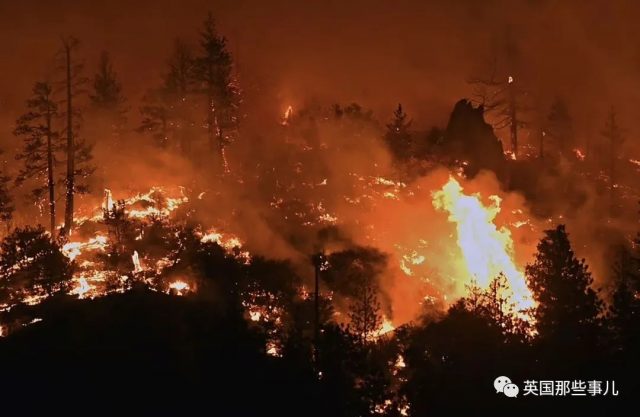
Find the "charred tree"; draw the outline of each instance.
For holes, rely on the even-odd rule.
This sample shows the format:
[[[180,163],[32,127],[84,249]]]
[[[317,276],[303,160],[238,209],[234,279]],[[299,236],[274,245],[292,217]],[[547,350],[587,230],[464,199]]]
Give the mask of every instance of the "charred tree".
[[[39,202],[46,199],[49,207],[50,229],[51,237],[55,235],[56,224],[55,167],[59,162],[56,156],[56,152],[60,149],[59,134],[53,127],[53,119],[58,116],[56,103],[52,99],[52,86],[45,82],[37,82],[33,89],[33,95],[27,102],[27,112],[17,119],[14,134],[22,138],[24,142],[21,151],[17,154],[16,158],[23,161],[23,165],[16,178],[16,183],[21,184],[30,179],[36,179],[41,181],[45,184],[37,186],[32,191],[32,196]]]
[[[87,81],[82,75],[83,65],[75,60],[75,54],[79,45],[78,40],[72,37],[62,38],[62,47],[59,53],[60,63],[59,69],[63,72],[63,85],[65,111],[63,115],[65,120],[65,134],[66,138],[65,151],[67,160],[65,182],[65,220],[62,235],[68,236],[73,226],[74,204],[75,193],[86,193],[87,187],[80,182],[95,170],[87,164],[92,158],[91,147],[78,137],[77,133],[81,118],[81,114],[75,101],[84,92],[83,88]]]
[[[487,114],[491,116],[493,128],[499,130],[508,128],[509,132],[511,158],[517,159],[519,151],[519,130],[529,125],[521,115],[529,110],[525,102],[527,94],[520,86],[520,80],[515,78],[518,72],[516,71],[519,52],[511,31],[508,27],[504,36],[499,43],[499,47],[495,49],[484,76],[473,76],[467,81],[475,87],[473,103],[482,106]],[[502,69],[499,64],[498,56],[503,57]]]
[[[226,38],[218,34],[213,15],[209,13],[200,36],[200,55],[195,58],[194,78],[198,85],[198,89],[206,96],[206,108],[207,112],[206,119],[208,141],[211,149],[216,151],[222,173],[228,173],[229,169],[224,148],[230,143],[231,134],[238,124],[238,117],[237,113],[240,97],[240,93],[232,74],[233,66],[232,56],[228,50]]]

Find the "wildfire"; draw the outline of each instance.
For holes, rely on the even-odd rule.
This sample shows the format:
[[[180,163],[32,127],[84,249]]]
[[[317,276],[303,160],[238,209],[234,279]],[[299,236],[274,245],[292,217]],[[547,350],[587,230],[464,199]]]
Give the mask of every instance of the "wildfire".
[[[382,323],[380,327],[375,333],[374,338],[382,336],[395,330],[395,327],[391,321],[385,316],[383,316],[382,321]]]
[[[226,250],[235,254],[239,258],[243,259],[246,264],[250,263],[251,259],[250,252],[241,250],[243,245],[241,241],[238,237],[220,232],[216,228],[212,228],[200,236],[200,241],[203,243],[214,242]]]
[[[581,161],[584,161],[586,157],[585,153],[580,149],[578,148],[574,148],[573,151],[577,159]]]
[[[400,261],[400,268],[405,274],[409,276],[413,276],[413,272],[410,267],[410,265],[419,265],[423,264],[425,260],[425,256],[418,254],[415,250],[410,254],[403,255]]]
[[[112,210],[113,206],[113,202],[112,193],[110,189],[105,189],[104,192],[104,199],[103,210]]]
[[[93,288],[87,281],[86,278],[83,277],[78,279],[78,286],[71,291],[70,294],[79,296],[77,297],[79,298],[85,298],[86,296]]]
[[[480,288],[486,288],[492,280],[502,273],[506,277],[510,287],[510,294],[505,294],[511,298],[518,310],[524,310],[533,306],[531,294],[526,284],[523,272],[515,264],[513,257],[513,243],[510,230],[505,227],[498,228],[493,221],[500,210],[500,199],[497,195],[489,197],[493,202],[493,206],[485,207],[481,201],[478,195],[467,195],[463,193],[463,187],[451,176],[448,181],[440,190],[433,193],[433,203],[436,208],[449,213],[449,221],[456,224],[458,245],[462,253],[464,264],[470,278],[475,278]]]
[[[134,251],[133,255],[132,256],[132,260],[134,267],[134,272],[135,274],[139,273],[143,271],[139,257],[139,255],[137,251]]]
[[[62,249],[62,253],[66,256],[72,261],[74,260],[85,251],[90,250],[104,250],[107,244],[107,237],[102,235],[98,235],[85,242],[70,242],[63,245]]]
[[[281,124],[284,126],[288,125],[289,123],[289,121],[293,113],[293,108],[290,104],[285,111],[283,117]]]
[[[169,286],[170,291],[176,292],[175,293],[175,294],[181,296],[188,292],[189,292],[190,288],[189,284],[181,280],[177,280],[175,281],[170,283]]]

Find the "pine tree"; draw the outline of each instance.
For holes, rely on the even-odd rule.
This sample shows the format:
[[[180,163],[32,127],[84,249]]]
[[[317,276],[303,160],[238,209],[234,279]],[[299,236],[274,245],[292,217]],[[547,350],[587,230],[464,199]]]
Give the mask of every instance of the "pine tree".
[[[349,314],[350,322],[348,327],[350,332],[354,334],[362,345],[366,344],[371,338],[376,336],[376,331],[378,331],[382,325],[382,318],[380,314],[380,310],[381,306],[378,300],[377,293],[377,288],[370,282],[362,282],[349,308]]]
[[[26,296],[35,295],[50,295],[63,289],[64,282],[70,277],[71,267],[68,258],[61,253],[60,248],[46,233],[42,226],[16,229],[1,242],[0,247],[0,285],[0,303],[16,303]]]
[[[536,325],[540,338],[557,345],[571,346],[575,343],[589,343],[593,346],[603,306],[597,294],[591,287],[593,279],[584,261],[576,258],[563,224],[554,229],[545,231],[545,237],[539,242],[534,262],[526,267],[526,275],[527,283],[537,304],[534,314]]]
[[[634,354],[640,346],[640,255],[637,250],[640,243],[640,236],[636,238],[632,249],[622,248],[619,254],[618,260],[614,268],[614,288],[610,307],[611,319],[614,333],[620,346],[624,352]]]
[[[100,57],[98,71],[95,75],[93,81],[93,94],[89,95],[94,106],[103,109],[115,111],[119,110],[120,106],[126,101],[122,93],[122,88],[115,72],[108,52],[103,51]]]
[[[561,98],[556,98],[552,104],[550,111],[547,118],[547,128],[545,131],[545,138],[550,138],[553,142],[553,148],[558,152],[566,156],[570,155],[574,145],[572,121],[567,105]],[[540,154],[543,158],[543,151],[541,147]]]
[[[193,122],[190,115],[196,111],[193,101],[193,68],[194,62],[190,49],[181,39],[175,39],[174,48],[171,56],[168,61],[168,68],[162,87],[151,91],[144,97],[144,105],[140,108],[143,118],[139,131],[150,133],[158,146],[165,148],[173,145],[179,146],[184,156],[191,156],[191,137]]]
[[[407,116],[403,109],[401,104],[399,104],[393,114],[393,119],[391,123],[387,124],[387,131],[385,135],[385,139],[389,148],[394,156],[399,160],[406,160],[411,156],[412,146],[412,139],[409,130],[412,121],[407,121]]]
[[[63,74],[63,81],[64,97],[62,101],[66,107],[63,115],[65,119],[65,129],[66,143],[65,150],[67,162],[65,181],[65,220],[62,234],[68,236],[73,226],[74,200],[76,193],[84,193],[89,190],[82,180],[91,175],[95,169],[88,164],[92,158],[92,148],[85,141],[80,139],[78,135],[81,118],[79,107],[76,102],[84,92],[83,88],[87,81],[82,75],[83,65],[77,61],[75,57],[79,44],[78,40],[72,37],[62,38],[62,47],[58,55],[61,62],[59,68]]]
[[[226,174],[229,170],[224,148],[230,143],[232,131],[237,127],[238,121],[237,112],[240,98],[239,90],[232,74],[233,64],[231,54],[227,51],[226,39],[218,34],[213,16],[210,12],[200,35],[200,55],[195,58],[194,76],[200,91],[205,94],[207,115],[206,119],[207,131],[209,144],[212,150],[216,149],[222,172]]]
[[[612,107],[607,116],[604,128],[601,133],[605,140],[606,151],[604,152],[606,156],[606,168],[609,174],[611,202],[611,209],[616,205],[615,196],[615,189],[617,186],[616,162],[620,155],[621,149],[624,139],[622,130],[618,123],[617,114],[614,108]]]
[[[40,184],[31,193],[37,202],[48,201],[51,237],[55,236],[56,223],[55,168],[58,163],[56,153],[60,149],[59,134],[53,127],[53,119],[58,116],[56,103],[52,100],[52,88],[47,82],[37,82],[33,89],[33,95],[27,102],[27,112],[18,118],[14,132],[16,136],[22,137],[24,142],[22,149],[15,158],[23,161],[24,165],[17,175],[16,183],[20,184],[31,179],[36,179]]]
[[[15,210],[12,197],[9,190],[9,185],[12,180],[10,176],[6,174],[5,170],[0,171],[0,222],[4,223],[6,227],[7,233],[11,227],[11,222],[13,218],[13,214]]]
[[[120,135],[126,122],[126,110],[125,106],[126,100],[122,92],[122,87],[113,68],[109,54],[104,50],[100,57],[98,68],[98,72],[94,75],[92,93],[90,97],[92,105],[102,117],[106,117],[116,137]]]

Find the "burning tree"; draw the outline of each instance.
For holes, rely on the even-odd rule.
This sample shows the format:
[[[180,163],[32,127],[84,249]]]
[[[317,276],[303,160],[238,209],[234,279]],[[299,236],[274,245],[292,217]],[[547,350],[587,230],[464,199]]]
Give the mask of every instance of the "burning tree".
[[[238,123],[238,116],[237,112],[240,99],[240,92],[232,74],[233,66],[232,55],[227,51],[226,39],[218,34],[213,15],[209,13],[200,36],[200,55],[196,56],[193,75],[199,90],[206,96],[206,121],[209,144],[212,150],[217,148],[217,152],[222,172],[227,173],[229,169],[225,154],[225,147],[230,141],[230,132],[236,128]]]
[[[73,225],[74,207],[74,198],[76,193],[83,193],[87,191],[87,186],[79,181],[89,175],[95,170],[87,164],[92,158],[91,147],[78,137],[78,133],[81,116],[79,109],[75,101],[84,91],[83,89],[87,79],[82,76],[83,65],[74,58],[80,42],[72,37],[62,38],[62,47],[58,54],[60,61],[59,70],[63,71],[64,77],[62,82],[64,93],[63,102],[67,110],[62,114],[65,118],[65,127],[66,143],[65,150],[67,162],[65,181],[66,192],[65,203],[65,220],[62,234],[68,236]]]
[[[45,194],[48,202],[50,222],[50,232],[53,237],[56,227],[55,166],[59,163],[56,154],[60,147],[59,134],[53,127],[52,123],[57,114],[57,106],[52,98],[52,89],[49,83],[43,82],[37,82],[33,89],[33,95],[27,102],[27,112],[18,118],[14,132],[16,136],[22,137],[24,142],[22,151],[15,158],[22,160],[24,164],[15,181],[20,184],[31,178],[44,179],[44,185],[39,185],[31,191],[37,202],[45,199]]]

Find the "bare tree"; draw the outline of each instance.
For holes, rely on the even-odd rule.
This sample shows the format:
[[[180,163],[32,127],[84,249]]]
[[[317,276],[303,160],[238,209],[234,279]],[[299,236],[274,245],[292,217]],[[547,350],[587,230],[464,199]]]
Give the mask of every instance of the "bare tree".
[[[62,234],[68,236],[73,225],[74,203],[74,197],[77,192],[82,193],[87,192],[87,187],[79,181],[89,175],[95,170],[87,164],[92,159],[91,148],[84,141],[80,140],[77,133],[81,118],[80,110],[75,101],[81,95],[85,93],[84,86],[88,80],[82,76],[83,64],[74,59],[79,45],[78,40],[72,37],[62,37],[62,47],[57,55],[60,60],[58,68],[64,75],[61,83],[64,94],[63,102],[66,110],[63,114],[65,121],[66,144],[65,149],[67,164],[65,180],[66,193],[65,202],[65,221]]]
[[[488,75],[483,77],[470,77],[467,81],[475,87],[472,98],[473,104],[481,105],[486,113],[494,117],[492,125],[496,130],[509,128],[510,144],[512,156],[517,159],[519,147],[519,129],[527,126],[527,122],[522,118],[522,114],[530,109],[524,103],[525,92],[520,86],[514,75],[500,74],[498,67],[498,61],[495,56],[490,63]]]

